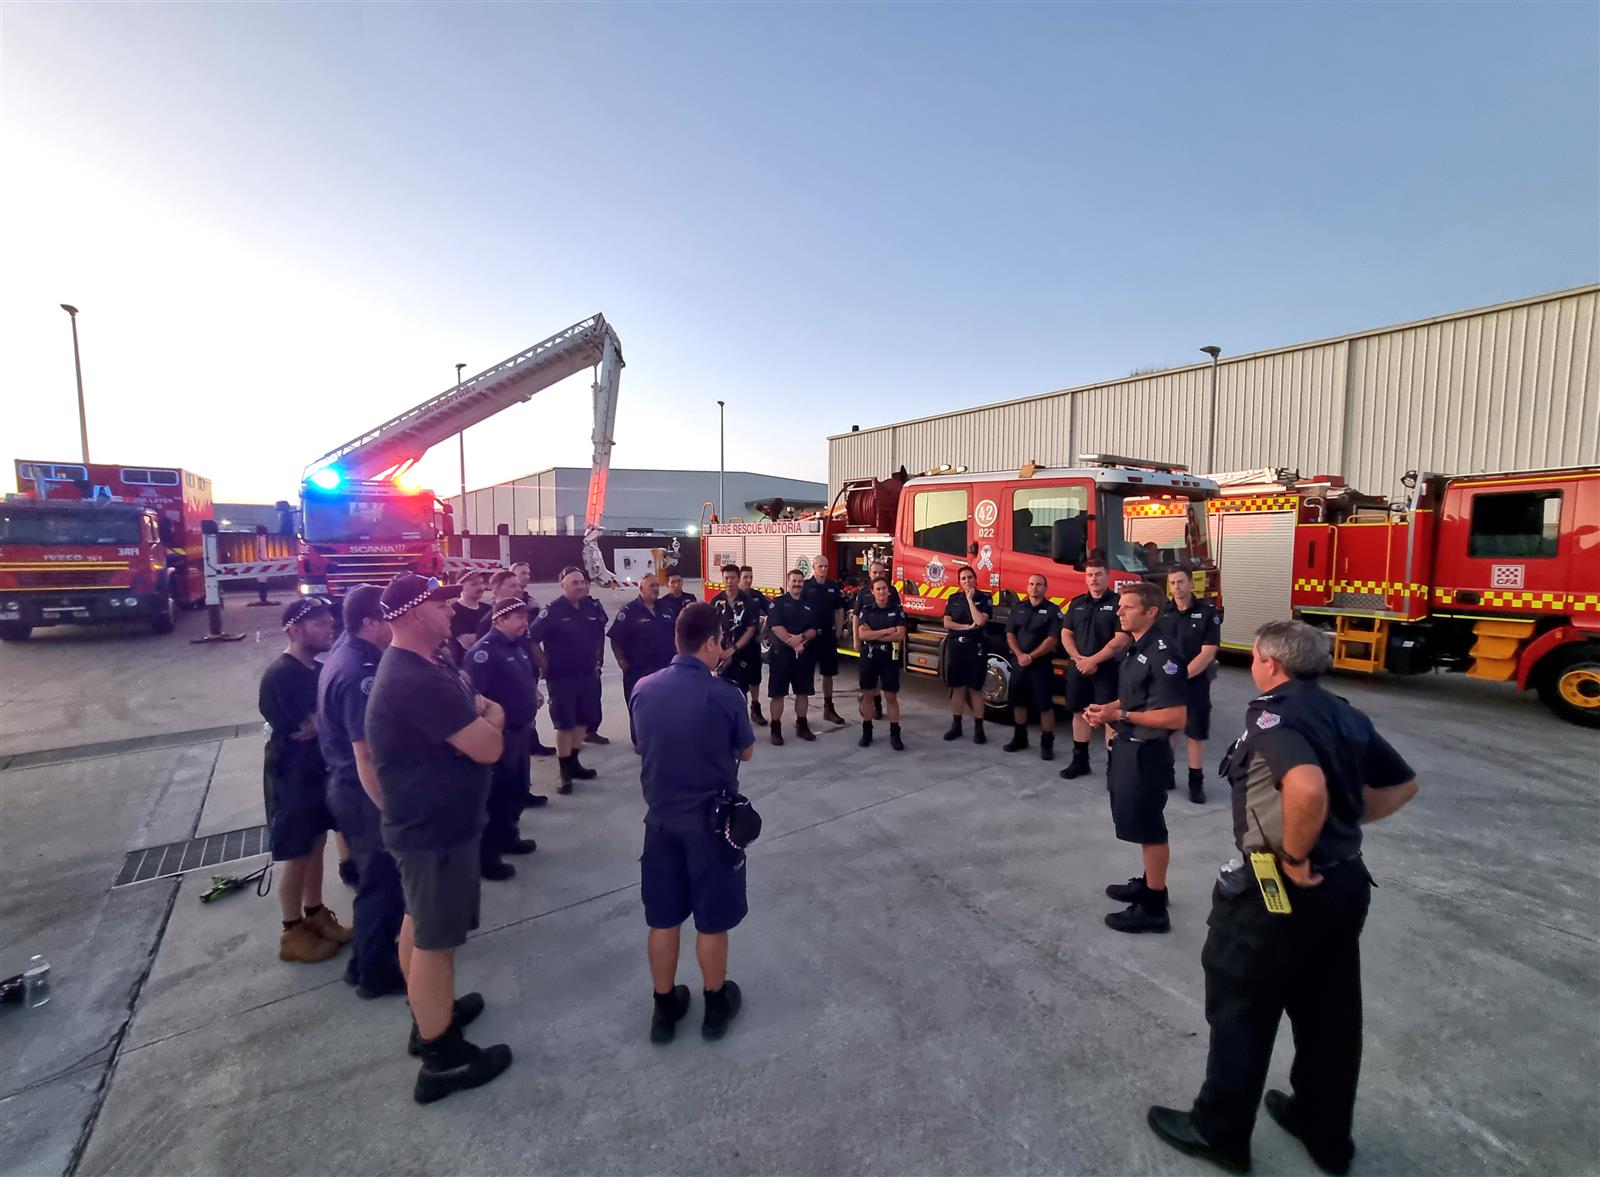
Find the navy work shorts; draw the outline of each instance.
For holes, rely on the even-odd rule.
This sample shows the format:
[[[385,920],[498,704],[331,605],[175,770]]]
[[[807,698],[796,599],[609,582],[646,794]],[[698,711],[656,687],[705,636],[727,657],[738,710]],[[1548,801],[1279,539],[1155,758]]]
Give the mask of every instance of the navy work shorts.
[[[1018,707],[1031,706],[1041,714],[1054,707],[1055,677],[1052,661],[1049,657],[1042,657],[1026,666],[1013,666],[1011,689],[1013,705]]]
[[[1164,816],[1168,793],[1173,784],[1174,760],[1170,742],[1162,738],[1136,741],[1120,735],[1113,742],[1109,755],[1108,783],[1115,836],[1120,840],[1141,845],[1165,845],[1169,840]]]
[[[268,768],[265,781],[267,804],[269,846],[274,861],[285,861],[300,858],[312,853],[317,839],[336,826],[326,801],[325,779],[320,773],[314,779],[307,773],[291,770],[278,774]]]
[[[974,632],[954,634],[946,638],[946,654],[944,676],[946,684],[953,689],[982,691],[989,666],[981,637]]]
[[[1184,733],[1187,738],[1199,741],[1209,740],[1211,712],[1210,683],[1206,673],[1187,680],[1187,712]]]
[[[676,928],[693,915],[697,932],[717,935],[736,927],[747,914],[746,855],[710,829],[685,833],[646,823],[641,859],[641,893],[648,927],[659,929]]]
[[[1069,662],[1066,679],[1066,690],[1067,710],[1074,714],[1083,710],[1092,704],[1102,704],[1112,702],[1118,698],[1118,679],[1117,668],[1114,662],[1103,663],[1095,674],[1089,675],[1082,674]]]
[[[562,731],[597,728],[601,720],[601,683],[598,673],[573,677],[549,680],[550,710],[552,722],[556,729]]]
[[[901,668],[891,649],[886,649],[879,651],[863,651],[859,661],[859,687],[863,692],[880,690],[892,694],[899,692],[901,685]]]
[[[817,672],[826,677],[836,676],[839,672],[837,640],[831,627],[820,634],[807,645],[806,654]]]
[[[811,648],[807,647],[805,653],[797,654],[780,643],[772,649],[770,662],[767,693],[770,699],[780,699],[791,693],[799,697],[808,697],[814,693],[814,675],[815,665],[811,656]]]

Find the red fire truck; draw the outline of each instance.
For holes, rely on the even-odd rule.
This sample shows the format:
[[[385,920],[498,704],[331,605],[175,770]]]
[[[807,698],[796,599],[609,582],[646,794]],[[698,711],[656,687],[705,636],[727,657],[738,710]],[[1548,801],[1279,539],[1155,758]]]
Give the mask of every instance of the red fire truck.
[[[182,469],[23,460],[15,463],[19,493],[8,496],[0,513],[0,640],[25,640],[36,627],[65,624],[99,624],[128,620],[147,621],[159,633],[173,630],[176,608],[197,606],[204,598],[201,523],[213,517],[211,481]]]
[[[1338,478],[1263,471],[1235,478],[1209,505],[1213,547],[1230,583],[1223,629],[1223,645],[1247,650],[1256,625],[1291,613],[1330,631],[1335,667],[1352,672],[1414,674],[1440,669],[1535,690],[1554,713],[1573,722],[1600,727],[1600,466],[1459,476],[1409,473],[1405,503],[1358,493]]]
[[[1166,567],[1176,564],[1192,570],[1197,594],[1215,599],[1221,587],[1210,548],[1205,508],[1217,485],[1178,466],[1107,455],[1082,455],[1076,468],[1043,468],[1030,463],[1017,472],[975,474],[947,466],[918,475],[847,482],[827,514],[790,520],[712,522],[701,540],[707,601],[721,591],[720,570],[725,563],[750,564],[759,591],[777,596],[785,572],[796,567],[807,573],[815,556],[826,553],[838,578],[854,591],[874,557],[888,563],[909,620],[905,665],[909,671],[935,676],[942,672],[945,636],[942,624],[946,600],[958,591],[958,569],[970,565],[998,607],[987,637],[991,658],[985,693],[992,706],[1004,705],[1010,690],[1002,627],[1010,608],[1026,596],[1029,576],[1038,573],[1048,578],[1050,598],[1060,605],[1083,591],[1082,564],[1091,550],[1105,555],[1113,586],[1145,579],[1164,584]],[[854,655],[852,637],[840,628],[840,653]]]

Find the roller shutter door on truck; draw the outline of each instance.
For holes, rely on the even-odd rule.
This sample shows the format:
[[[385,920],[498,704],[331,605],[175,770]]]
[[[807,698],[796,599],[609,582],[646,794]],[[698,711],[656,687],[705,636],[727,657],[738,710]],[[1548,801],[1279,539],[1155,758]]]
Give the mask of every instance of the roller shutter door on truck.
[[[1264,512],[1248,511],[1217,514],[1212,518],[1224,608],[1222,639],[1223,647],[1250,650],[1256,629],[1268,621],[1290,619],[1294,537],[1297,515],[1295,511]]]
[[[779,534],[748,535],[745,540],[745,561],[752,569],[753,585],[758,589],[769,590],[782,587],[785,537]]]

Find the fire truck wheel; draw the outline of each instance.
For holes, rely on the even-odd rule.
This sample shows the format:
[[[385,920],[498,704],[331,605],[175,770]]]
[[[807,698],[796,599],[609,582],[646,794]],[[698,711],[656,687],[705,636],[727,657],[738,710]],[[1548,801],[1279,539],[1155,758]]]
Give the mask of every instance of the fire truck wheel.
[[[1586,644],[1553,653],[1540,668],[1539,693],[1542,700],[1554,713],[1567,721],[1590,727],[1600,727],[1600,645]]]
[[[176,620],[176,604],[173,598],[169,595],[165,600],[164,608],[152,618],[151,625],[156,634],[167,634],[174,631]]]
[[[26,640],[31,636],[32,626],[21,622],[0,622],[0,641],[11,642],[17,642]]]

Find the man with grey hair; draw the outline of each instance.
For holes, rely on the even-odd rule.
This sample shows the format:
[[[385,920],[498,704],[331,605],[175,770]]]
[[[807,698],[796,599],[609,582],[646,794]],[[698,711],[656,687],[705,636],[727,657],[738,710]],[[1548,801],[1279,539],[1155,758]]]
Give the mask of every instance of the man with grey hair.
[[[1279,620],[1257,630],[1251,673],[1260,694],[1248,704],[1245,731],[1232,745],[1221,767],[1232,788],[1235,841],[1248,866],[1236,859],[1224,867],[1215,889],[1203,957],[1210,1042],[1205,1082],[1189,1112],[1156,1105],[1146,1114],[1151,1130],[1172,1146],[1240,1173],[1249,1168],[1251,1137],[1280,1019],[1287,1012],[1294,1033],[1295,1057],[1290,1076],[1292,1092],[1266,1091],[1268,1115],[1304,1143],[1313,1161],[1326,1173],[1347,1173],[1355,1151],[1351,1131],[1360,1064],[1362,1017],[1358,942],[1368,910],[1372,880],[1361,858],[1362,826],[1395,813],[1418,792],[1413,771],[1364,714],[1316,682],[1330,663],[1325,635],[1303,622]]]

